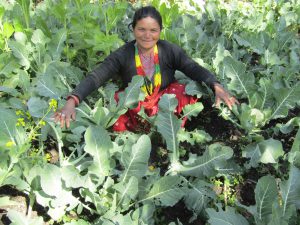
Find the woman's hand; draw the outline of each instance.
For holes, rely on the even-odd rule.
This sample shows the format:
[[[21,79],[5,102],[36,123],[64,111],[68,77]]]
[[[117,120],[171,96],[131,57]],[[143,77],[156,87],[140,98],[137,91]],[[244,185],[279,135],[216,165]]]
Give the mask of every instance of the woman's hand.
[[[67,129],[68,128],[70,127],[70,123],[71,119],[74,120],[75,120],[76,116],[75,106],[76,104],[74,99],[72,98],[70,98],[66,103],[62,109],[58,111],[54,114],[54,119],[56,123],[59,122],[62,129],[66,124]]]
[[[236,100],[236,98],[232,96],[225,90],[221,84],[217,83],[214,84],[215,96],[215,106],[218,107],[220,106],[221,101],[225,103],[229,108],[231,110],[233,105],[238,104],[240,103]]]

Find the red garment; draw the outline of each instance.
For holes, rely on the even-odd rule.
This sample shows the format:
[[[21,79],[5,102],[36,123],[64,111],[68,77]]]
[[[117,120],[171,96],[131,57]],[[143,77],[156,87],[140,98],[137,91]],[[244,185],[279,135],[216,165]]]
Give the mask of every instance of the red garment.
[[[137,114],[140,110],[142,105],[145,109],[145,111],[148,116],[152,116],[158,114],[158,104],[160,97],[164,94],[175,94],[178,101],[178,105],[174,112],[177,116],[181,113],[184,106],[188,104],[192,104],[196,103],[198,99],[196,97],[187,95],[185,92],[185,85],[176,82],[170,84],[166,89],[159,92],[156,90],[151,96],[147,96],[144,101],[140,101],[138,106],[134,109],[130,109],[124,114],[120,116],[113,126],[113,131],[125,131],[127,130],[132,131],[136,131],[139,126],[144,126],[139,123],[144,123],[142,118]],[[185,124],[187,119],[187,118],[184,118],[181,125],[183,128]],[[116,101],[118,101],[118,97],[116,94],[115,97]]]

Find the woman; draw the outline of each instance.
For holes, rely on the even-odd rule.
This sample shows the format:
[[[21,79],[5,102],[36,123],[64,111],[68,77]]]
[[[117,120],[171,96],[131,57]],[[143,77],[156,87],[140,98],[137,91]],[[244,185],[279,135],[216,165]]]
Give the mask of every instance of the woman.
[[[67,99],[65,106],[55,114],[55,122],[60,121],[62,127],[69,127],[71,119],[75,120],[75,107],[87,96],[93,91],[97,89],[107,81],[117,75],[121,77],[124,85],[128,84],[134,75],[142,75],[148,82],[142,88],[147,96],[144,102],[141,103],[137,109],[131,110],[120,117],[113,127],[115,131],[133,130],[137,122],[136,117],[141,105],[143,105],[147,110],[148,115],[153,115],[157,113],[157,105],[160,96],[164,93],[174,93],[179,101],[180,107],[176,109],[178,114],[184,105],[193,103],[197,100],[193,97],[185,94],[183,85],[177,83],[174,74],[177,69],[192,79],[199,82],[204,82],[214,90],[215,94],[215,104],[217,108],[222,100],[230,109],[238,101],[233,97],[219,84],[214,75],[187,56],[181,48],[164,40],[160,40],[160,35],[162,28],[162,18],[158,11],[151,6],[141,8],[136,11],[131,25],[133,29],[135,40],[126,44],[111,54],[79,84]]]

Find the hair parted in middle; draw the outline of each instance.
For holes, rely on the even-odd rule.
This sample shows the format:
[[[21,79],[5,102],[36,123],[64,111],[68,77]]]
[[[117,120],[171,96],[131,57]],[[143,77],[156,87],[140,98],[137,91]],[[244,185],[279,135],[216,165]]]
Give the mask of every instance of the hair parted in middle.
[[[154,18],[152,19],[156,20],[159,25],[161,30],[163,29],[162,22],[162,18],[160,14],[156,9],[155,7],[151,6],[144,6],[146,7],[142,7],[137,10],[134,15],[133,20],[128,26],[128,27],[132,26],[133,30],[134,29],[138,21],[144,18],[149,17]]]

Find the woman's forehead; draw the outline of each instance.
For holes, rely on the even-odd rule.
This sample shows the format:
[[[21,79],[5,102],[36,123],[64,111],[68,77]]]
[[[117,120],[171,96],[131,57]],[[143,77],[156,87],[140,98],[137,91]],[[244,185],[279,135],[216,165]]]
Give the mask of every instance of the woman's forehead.
[[[144,18],[143,18],[139,20],[138,20],[136,25],[139,26],[147,26],[156,27],[160,28],[160,26],[158,22],[153,18],[149,16]]]

